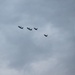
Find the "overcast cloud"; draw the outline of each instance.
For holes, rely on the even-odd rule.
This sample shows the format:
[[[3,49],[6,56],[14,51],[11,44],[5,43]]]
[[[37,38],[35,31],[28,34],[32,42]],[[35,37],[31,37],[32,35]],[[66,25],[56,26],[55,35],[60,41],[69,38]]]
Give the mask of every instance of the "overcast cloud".
[[[74,46],[75,42],[75,0],[0,0],[0,75],[75,75],[75,44]],[[30,28],[38,27],[38,29],[37,31],[33,30],[34,31],[29,31],[25,28],[27,27],[32,27]],[[24,27],[24,29],[22,30],[18,28],[18,25],[20,25]],[[47,38],[42,34],[48,34],[48,36]]]

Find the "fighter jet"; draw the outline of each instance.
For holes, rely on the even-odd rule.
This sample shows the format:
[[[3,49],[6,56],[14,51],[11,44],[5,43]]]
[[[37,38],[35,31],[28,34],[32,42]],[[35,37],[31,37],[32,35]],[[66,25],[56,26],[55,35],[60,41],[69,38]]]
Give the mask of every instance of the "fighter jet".
[[[28,27],[26,28],[31,31],[32,31],[32,29]]]
[[[37,30],[39,29],[34,27],[35,30]]]
[[[48,37],[48,35],[46,34],[43,35],[46,37]]]
[[[21,26],[17,26],[21,29],[23,29],[23,27]]]

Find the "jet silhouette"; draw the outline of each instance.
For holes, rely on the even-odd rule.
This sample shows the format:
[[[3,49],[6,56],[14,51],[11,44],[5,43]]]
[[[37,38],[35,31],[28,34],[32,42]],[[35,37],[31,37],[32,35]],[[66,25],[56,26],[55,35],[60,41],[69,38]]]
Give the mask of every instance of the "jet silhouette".
[[[23,29],[25,27],[19,26],[17,26],[21,29]]]
[[[37,30],[39,29],[34,27],[35,30]]]
[[[48,37],[48,35],[46,34],[43,35],[46,37]]]
[[[31,31],[32,31],[32,29],[28,27],[26,28]]]

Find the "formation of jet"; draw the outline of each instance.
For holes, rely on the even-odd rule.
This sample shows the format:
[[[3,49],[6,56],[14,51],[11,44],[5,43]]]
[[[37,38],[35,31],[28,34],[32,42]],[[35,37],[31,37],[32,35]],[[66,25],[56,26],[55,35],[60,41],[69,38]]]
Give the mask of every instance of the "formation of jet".
[[[19,26],[17,26],[21,29],[23,29],[25,27]],[[28,27],[26,28],[31,31],[32,31],[32,29]],[[38,30],[39,29],[34,27],[34,30]],[[46,34],[43,35],[46,37],[48,37],[48,35]]]
[[[21,29],[23,29],[23,27],[21,26],[17,26]]]
[[[32,29],[28,27],[26,28],[31,31],[32,31]]]

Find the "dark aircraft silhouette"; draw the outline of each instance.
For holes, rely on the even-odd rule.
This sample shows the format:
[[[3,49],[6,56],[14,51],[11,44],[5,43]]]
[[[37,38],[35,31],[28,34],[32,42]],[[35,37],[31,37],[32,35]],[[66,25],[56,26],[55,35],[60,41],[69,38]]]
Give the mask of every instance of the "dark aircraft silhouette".
[[[48,35],[44,34],[45,37],[48,37]]]
[[[26,28],[31,31],[32,31],[32,29],[28,27]]]
[[[34,27],[35,30],[37,30],[39,29]]]
[[[21,29],[23,29],[23,27],[21,26],[17,26]]]

